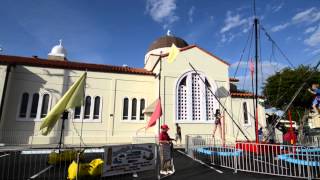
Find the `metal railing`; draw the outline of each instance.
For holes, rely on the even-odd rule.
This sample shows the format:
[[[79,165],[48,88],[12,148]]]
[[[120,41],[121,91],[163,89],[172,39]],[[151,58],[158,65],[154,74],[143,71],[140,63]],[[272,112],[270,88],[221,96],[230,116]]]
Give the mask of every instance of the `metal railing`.
[[[158,137],[154,136],[133,136],[132,139],[132,143],[135,144],[149,143],[153,143],[158,144]]]
[[[299,140],[301,141],[297,143],[301,144],[299,145],[310,146],[315,146],[320,147],[320,136],[305,136]]]
[[[280,176],[289,177],[311,179],[320,179],[320,148],[315,146],[298,146],[274,144],[260,144],[245,142],[228,143],[224,144],[216,140],[210,135],[187,135],[186,140],[186,152],[193,158],[208,164],[232,169],[236,172],[241,171],[257,173]]]
[[[76,160],[77,154],[77,148],[64,148],[60,150],[60,153],[70,151],[70,153],[66,153],[61,160],[61,156],[53,156],[49,157],[49,154],[53,152],[59,153],[58,149],[38,149],[34,149],[28,148],[24,149],[20,148],[21,149],[0,149],[0,180],[13,180],[20,179],[18,180],[33,179],[50,179],[54,180],[63,179],[67,179],[68,175],[68,170],[69,166],[73,160]],[[87,163],[94,159],[99,158],[103,160],[105,155],[103,147],[85,147],[82,154],[80,156],[80,162]],[[147,170],[149,171],[138,172],[137,175],[146,179],[155,179],[158,175],[155,170]],[[124,179],[132,179],[133,173],[128,173],[130,174],[125,174],[113,176],[108,177],[107,179],[115,179],[119,180]],[[94,179],[106,179],[98,175]],[[81,179],[86,179],[86,176],[81,176]]]

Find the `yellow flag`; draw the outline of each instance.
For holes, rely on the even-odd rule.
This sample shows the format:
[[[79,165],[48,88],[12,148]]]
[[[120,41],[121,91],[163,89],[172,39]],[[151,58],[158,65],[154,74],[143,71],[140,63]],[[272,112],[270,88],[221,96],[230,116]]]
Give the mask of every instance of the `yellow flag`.
[[[180,51],[175,45],[176,44],[172,44],[168,57],[168,63],[172,63],[174,61],[178,55]]]
[[[86,72],[82,74],[82,75],[69,89],[57,103],[47,115],[46,117],[42,119],[42,123],[40,127],[40,132],[41,130],[42,135],[47,135],[50,133],[58,119],[60,118],[62,113],[67,109],[81,106],[83,104],[84,96],[85,81],[86,77]]]

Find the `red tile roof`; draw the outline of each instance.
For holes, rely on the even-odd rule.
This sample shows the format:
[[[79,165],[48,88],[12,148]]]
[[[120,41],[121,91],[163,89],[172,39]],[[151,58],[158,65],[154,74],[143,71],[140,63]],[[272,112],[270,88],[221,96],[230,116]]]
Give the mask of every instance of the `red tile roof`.
[[[146,70],[142,68],[137,68],[127,67],[117,66],[98,64],[85,63],[68,61],[63,61],[53,60],[43,59],[35,57],[20,57],[16,56],[0,55],[0,64],[21,65],[40,67],[54,68],[63,69],[84,70],[100,72],[104,72],[119,73],[128,74],[149,75],[156,75],[152,72]]]
[[[230,64],[224,60],[222,60],[222,59],[218,57],[206,50],[196,45],[190,45],[182,48],[180,48],[180,51],[183,51],[194,48],[197,48],[204,52],[220,61],[225,64],[229,66]],[[169,53],[165,53],[167,54],[163,54],[162,57],[165,57],[169,55]],[[153,55],[158,56],[160,55],[150,54]]]
[[[252,98],[255,96],[251,93],[245,92],[231,92],[230,95],[231,93],[231,97],[238,98]],[[264,97],[259,95],[258,98],[264,99]]]
[[[239,82],[239,79],[233,78],[229,78],[229,81],[232,82]]]

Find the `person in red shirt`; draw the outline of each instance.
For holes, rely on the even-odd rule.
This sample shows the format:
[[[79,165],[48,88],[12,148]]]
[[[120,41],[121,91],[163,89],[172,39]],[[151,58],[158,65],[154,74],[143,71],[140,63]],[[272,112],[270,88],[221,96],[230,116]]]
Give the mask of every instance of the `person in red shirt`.
[[[171,138],[170,137],[168,133],[169,127],[165,124],[164,123],[161,127],[161,131],[159,135],[160,152],[161,168],[160,174],[166,175],[169,174],[173,173],[173,165],[171,164],[172,154],[172,146],[173,148],[172,140],[176,140]]]
[[[161,131],[159,135],[159,142],[162,143],[162,142],[165,143],[169,143],[173,140],[176,140],[171,138],[170,137],[167,132],[168,132],[169,128],[166,124],[163,124],[161,127]]]

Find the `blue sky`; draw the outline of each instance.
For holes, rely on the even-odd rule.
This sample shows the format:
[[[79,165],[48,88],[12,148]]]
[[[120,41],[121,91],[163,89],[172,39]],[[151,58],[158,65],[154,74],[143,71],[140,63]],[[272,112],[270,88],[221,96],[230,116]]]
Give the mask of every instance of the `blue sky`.
[[[250,32],[252,21],[252,0],[230,0],[226,1],[214,0],[193,1],[189,0],[70,0],[28,0],[0,0],[0,45],[3,49],[2,54],[25,56],[37,55],[41,57],[46,57],[51,48],[61,39],[68,52],[68,59],[85,62],[118,65],[127,64],[134,67],[143,67],[143,58],[149,45],[158,37],[165,35],[168,28],[175,35],[184,39],[190,44],[196,44],[231,63],[230,76],[233,76],[235,68]],[[256,0],[257,12],[263,26],[283,50],[294,65],[315,63],[316,59],[320,57],[320,0],[314,0],[282,0]],[[262,66],[266,77],[277,69],[288,66],[288,63],[277,51],[275,57],[271,58],[271,44],[261,31]],[[247,64],[242,63],[236,76],[241,79],[246,78],[245,71]],[[247,51],[244,56],[244,62],[252,57]]]

